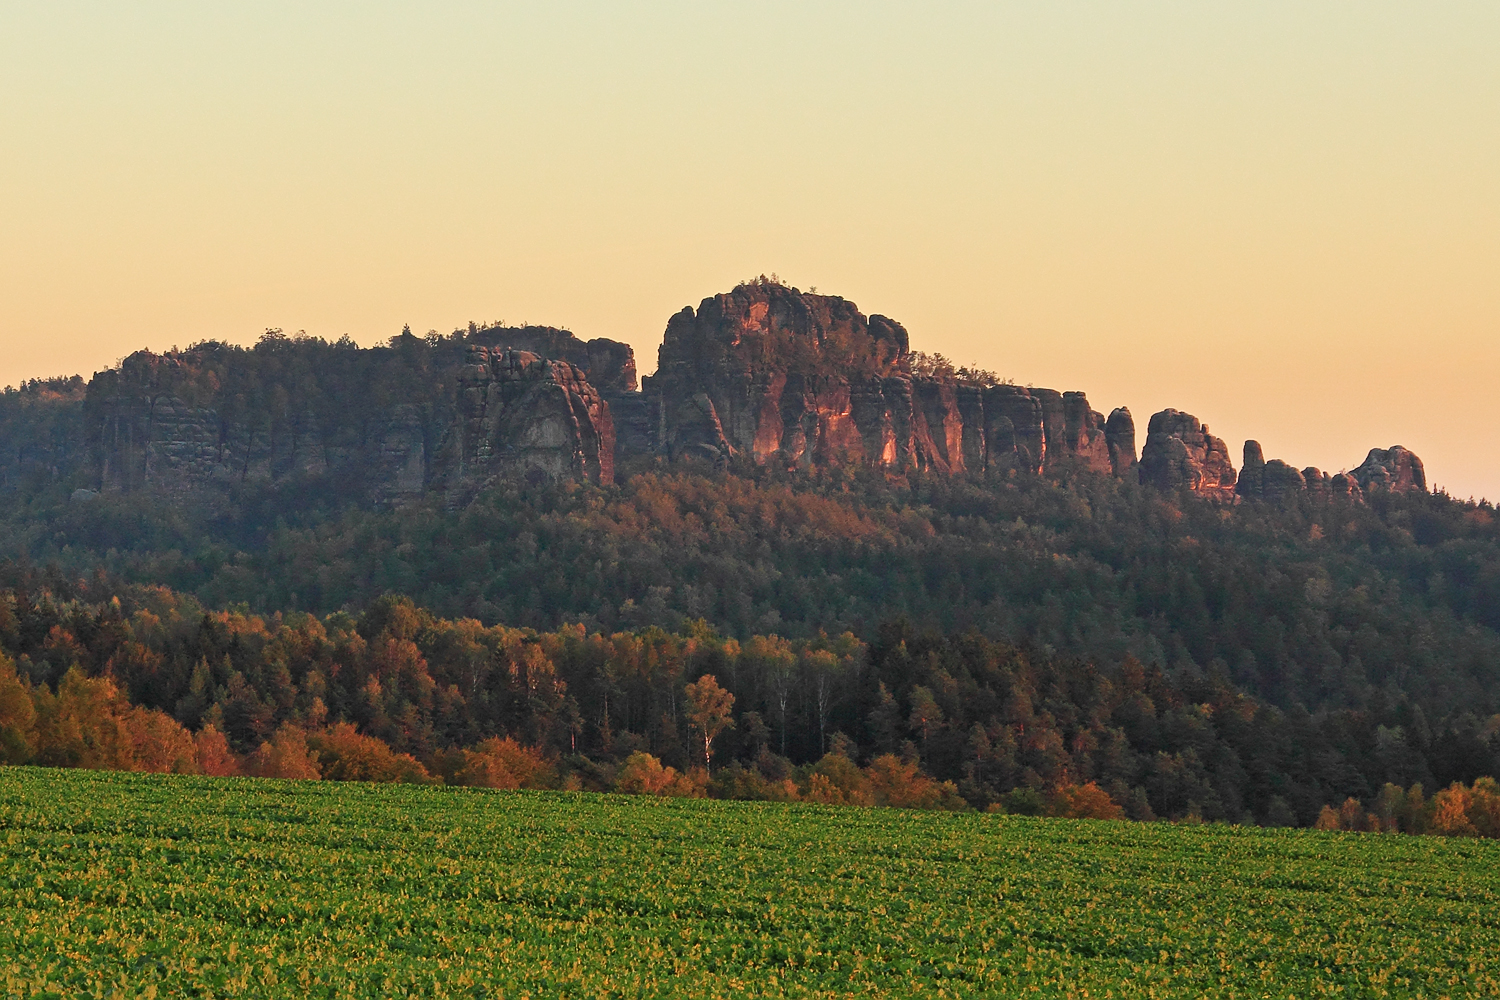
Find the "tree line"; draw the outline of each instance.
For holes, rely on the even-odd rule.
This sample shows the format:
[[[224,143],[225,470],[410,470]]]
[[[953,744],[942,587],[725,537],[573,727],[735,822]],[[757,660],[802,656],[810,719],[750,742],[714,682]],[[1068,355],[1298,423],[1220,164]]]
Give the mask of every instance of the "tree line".
[[[1485,833],[1500,759],[1500,717],[1456,713],[1434,720],[1409,699],[1380,697],[1364,709],[1285,710],[1238,691],[1222,669],[1174,675],[1131,658],[1114,667],[969,633],[922,632],[906,621],[887,622],[868,642],[853,635],[726,637],[701,620],[608,633],[574,624],[543,631],[436,616],[404,597],[385,595],[359,612],[255,614],[244,609],[212,610],[175,591],[11,563],[0,566],[0,736],[8,762],[354,780],[397,780],[993,810],[1038,814],[1328,826],[1331,811],[1339,828]]]

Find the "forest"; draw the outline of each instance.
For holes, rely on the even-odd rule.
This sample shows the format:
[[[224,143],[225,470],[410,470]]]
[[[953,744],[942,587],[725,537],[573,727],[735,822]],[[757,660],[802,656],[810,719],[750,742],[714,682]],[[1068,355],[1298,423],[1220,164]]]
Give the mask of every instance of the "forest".
[[[591,789],[717,797],[979,809],[1036,814],[1500,834],[1500,799],[1489,776],[1500,772],[1500,718],[1463,713],[1431,721],[1420,706],[1377,689],[1364,709],[1283,710],[1242,693],[1218,669],[1174,676],[1129,656],[1115,668],[967,633],[919,632],[903,620],[884,624],[869,643],[849,632],[791,640],[773,635],[727,638],[703,620],[606,633],[575,624],[548,631],[439,618],[403,597],[383,596],[359,613],[213,611],[164,587],[122,584],[99,572],[86,580],[10,562],[0,572],[0,743],[9,762],[212,773]]]
[[[1044,476],[928,477],[843,469],[801,478],[767,469],[711,470],[639,462],[619,486],[498,484],[456,510],[434,495],[388,510],[341,501],[337,486],[320,480],[263,484],[198,498],[106,493],[79,503],[63,487],[16,494],[0,518],[0,550],[79,575],[103,569],[122,581],[165,585],[217,608],[243,606],[257,613],[358,611],[386,593],[404,594],[436,615],[547,631],[570,623],[605,632],[656,626],[671,632],[698,618],[741,641],[760,633],[803,639],[848,631],[870,642],[881,625],[903,619],[920,632],[968,633],[1109,666],[1133,657],[1174,675],[1221,672],[1238,688],[1283,708],[1364,707],[1377,696],[1408,699],[1432,716],[1500,711],[1500,531],[1492,504],[1421,493],[1373,495],[1367,503],[1296,497],[1285,503],[1215,504],[1081,471]]]

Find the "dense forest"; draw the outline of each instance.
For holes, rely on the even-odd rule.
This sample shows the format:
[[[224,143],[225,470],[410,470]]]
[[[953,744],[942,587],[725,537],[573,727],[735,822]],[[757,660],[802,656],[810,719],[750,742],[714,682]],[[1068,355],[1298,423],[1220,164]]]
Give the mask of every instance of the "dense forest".
[[[548,631],[439,618],[401,597],[382,597],[358,614],[216,612],[165,588],[123,585],[101,573],[86,581],[10,563],[0,576],[0,741],[12,762],[203,768],[207,760],[238,760],[245,771],[308,777],[320,756],[332,776],[466,780],[488,767],[587,788],[660,791],[687,782],[685,794],[1003,809],[1012,811],[1258,823],[1420,829],[1442,805],[1421,792],[1500,774],[1500,719],[1459,712],[1435,721],[1418,705],[1377,688],[1363,709],[1282,710],[1237,691],[1222,670],[1169,673],[1128,656],[1115,668],[966,633],[920,632],[900,620],[880,627],[868,643],[854,635],[727,638],[701,619],[605,634],[576,624]],[[178,759],[159,749],[131,758],[128,744],[161,745],[163,731],[177,732]],[[138,719],[109,739],[95,731],[113,713]],[[1480,780],[1472,794],[1488,809],[1490,785]]]
[[[901,477],[847,469],[799,479],[761,469],[714,472],[642,462],[619,486],[500,484],[456,510],[434,495],[392,510],[347,504],[323,481],[263,484],[197,498],[105,493],[82,503],[60,488],[16,496],[0,517],[0,547],[15,555],[83,574],[101,568],[128,582],[165,584],[212,607],[244,606],[256,612],[360,610],[385,593],[401,593],[438,615],[547,630],[571,623],[606,632],[654,625],[670,631],[701,618],[729,637],[776,634],[798,639],[849,631],[869,642],[881,625],[901,618],[922,632],[967,633],[1115,667],[1129,656],[1178,676],[1223,675],[1236,687],[1283,708],[1363,708],[1379,697],[1409,700],[1435,718],[1463,708],[1482,715],[1500,711],[1500,528],[1491,505],[1424,493],[1376,493],[1363,503],[1304,495],[1279,504],[1245,502],[1231,506],[1171,494],[1083,471],[1045,476]]]

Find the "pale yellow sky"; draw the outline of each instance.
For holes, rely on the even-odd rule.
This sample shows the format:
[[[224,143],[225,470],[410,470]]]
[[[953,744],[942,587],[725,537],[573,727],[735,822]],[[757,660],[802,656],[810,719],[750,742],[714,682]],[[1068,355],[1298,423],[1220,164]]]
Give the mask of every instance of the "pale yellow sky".
[[[1458,495],[1500,497],[1500,444],[1493,396],[1500,379],[1500,4],[995,4],[298,4],[0,4],[0,382],[100,369],[138,347],[165,348],[211,337],[249,343],[267,326],[376,343],[402,328],[448,330],[471,319],[543,322],[631,342],[649,371],[668,316],[743,278],[768,271],[903,320],[917,345],[1039,385],[1086,390],[1098,410],[1128,404],[1139,421],[1169,404],[1198,414],[1238,452],[1245,436],[1259,437],[1269,456],[1334,470],[1358,464],[1370,447],[1402,443],[1422,454],[1432,480]]]

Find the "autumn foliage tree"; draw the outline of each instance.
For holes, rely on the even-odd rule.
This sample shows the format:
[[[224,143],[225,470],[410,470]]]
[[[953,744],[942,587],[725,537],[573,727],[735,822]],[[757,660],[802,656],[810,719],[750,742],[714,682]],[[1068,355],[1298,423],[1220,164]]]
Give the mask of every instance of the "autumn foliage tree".
[[[714,739],[727,728],[731,728],[734,724],[731,714],[735,696],[719,686],[717,679],[712,674],[706,674],[696,682],[686,685],[684,693],[687,699],[689,722],[701,739],[705,770],[711,769],[712,747]]]

